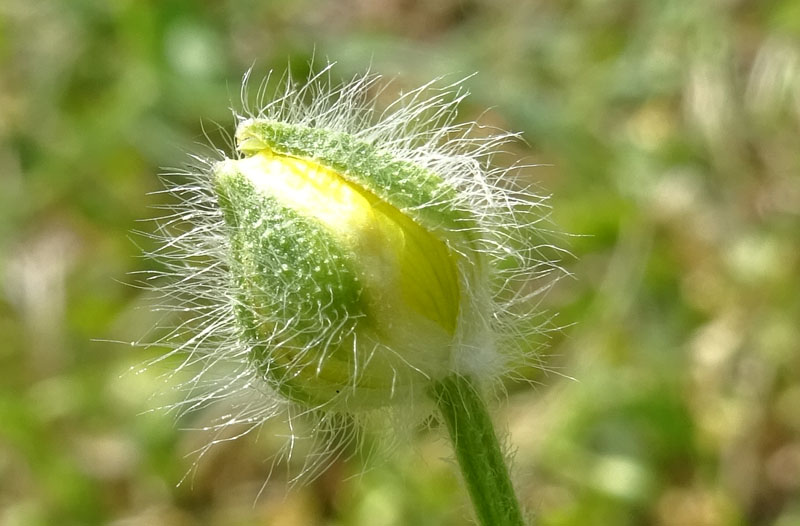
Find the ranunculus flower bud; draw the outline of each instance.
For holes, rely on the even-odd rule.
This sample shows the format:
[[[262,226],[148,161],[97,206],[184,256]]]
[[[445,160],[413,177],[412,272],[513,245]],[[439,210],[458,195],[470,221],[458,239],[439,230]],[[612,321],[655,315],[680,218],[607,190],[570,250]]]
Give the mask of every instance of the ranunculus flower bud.
[[[157,252],[171,281],[165,288],[182,319],[163,341],[187,357],[183,367],[200,361],[206,366],[187,383],[189,410],[219,401],[235,407],[218,427],[245,423],[252,429],[273,416],[302,414],[317,421],[311,429],[347,442],[343,430],[388,406],[423,416],[438,408],[454,440],[456,453],[479,516],[485,524],[521,524],[522,518],[480,393],[504,375],[531,363],[541,322],[535,297],[554,280],[548,278],[558,267],[542,253],[552,247],[540,238],[541,199],[513,180],[515,169],[491,168],[490,159],[513,134],[475,134],[477,124],[454,124],[457,103],[463,98],[457,88],[424,86],[406,93],[380,114],[370,96],[379,77],[365,76],[334,90],[319,74],[300,88],[290,83],[267,104],[260,89],[255,112],[243,99],[244,115],[238,117],[232,152],[219,151],[216,159],[194,157],[197,164],[181,174],[189,178],[168,188],[180,202],[160,226],[163,248]]]

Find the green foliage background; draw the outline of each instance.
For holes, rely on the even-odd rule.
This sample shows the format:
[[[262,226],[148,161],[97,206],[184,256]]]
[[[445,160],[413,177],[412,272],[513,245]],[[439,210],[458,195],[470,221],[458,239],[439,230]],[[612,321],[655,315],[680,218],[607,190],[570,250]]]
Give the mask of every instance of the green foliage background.
[[[552,196],[553,222],[566,233],[561,242],[577,256],[563,263],[575,277],[561,281],[542,303],[559,316],[542,360],[549,372],[530,371],[538,387],[510,383],[508,400],[498,404],[498,422],[508,422],[520,495],[542,525],[800,525],[800,8],[798,1],[586,0],[298,1],[5,0],[0,3],[0,525],[431,525],[468,523],[469,503],[447,460],[450,451],[438,430],[419,433],[418,444],[365,472],[356,460],[337,464],[316,483],[287,492],[280,468],[256,499],[270,466],[266,460],[282,442],[267,426],[258,436],[219,445],[192,470],[193,452],[210,438],[206,432],[182,430],[204,426],[215,416],[202,412],[179,419],[163,411],[149,412],[168,365],[137,373],[136,366],[159,351],[97,341],[144,339],[157,319],[141,290],[122,284],[129,272],[153,268],[136,247],[148,241],[129,232],[153,227],[138,220],[156,216],[159,167],[179,165],[204,142],[201,123],[228,123],[243,71],[291,68],[302,77],[312,55],[338,61],[337,74],[347,78],[367,68],[396,79],[396,89],[418,85],[436,76],[479,74],[466,82],[472,93],[460,117],[523,132],[527,143],[514,146],[513,156],[544,165],[529,172]]]

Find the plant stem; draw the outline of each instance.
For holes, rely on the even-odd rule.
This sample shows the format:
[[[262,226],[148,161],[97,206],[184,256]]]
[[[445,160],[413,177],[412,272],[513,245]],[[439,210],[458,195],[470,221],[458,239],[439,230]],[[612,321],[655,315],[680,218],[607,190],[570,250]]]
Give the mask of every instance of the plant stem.
[[[466,376],[452,374],[434,384],[432,391],[449,432],[457,458],[480,524],[487,526],[525,526],[519,504],[513,488],[503,454],[484,401],[473,382]]]

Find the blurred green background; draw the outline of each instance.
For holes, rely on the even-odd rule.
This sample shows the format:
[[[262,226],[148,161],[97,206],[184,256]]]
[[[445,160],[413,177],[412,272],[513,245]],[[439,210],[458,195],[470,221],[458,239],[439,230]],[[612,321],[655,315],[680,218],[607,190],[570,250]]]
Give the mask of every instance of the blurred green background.
[[[544,165],[529,172],[552,197],[553,219],[574,258],[563,262],[575,278],[562,280],[542,302],[559,316],[543,359],[550,373],[531,373],[538,387],[510,383],[508,400],[496,409],[516,448],[515,477],[521,497],[542,525],[800,525],[800,15],[800,1],[580,0],[569,1],[457,0],[310,1],[2,0],[0,4],[0,525],[455,525],[469,522],[470,507],[448,460],[450,448],[437,430],[420,433],[416,446],[364,472],[357,460],[337,464],[317,482],[288,492],[280,469],[256,499],[281,438],[263,433],[214,448],[180,486],[207,434],[182,429],[202,426],[214,416],[201,412],[179,420],[154,408],[150,393],[162,388],[158,366],[139,375],[126,372],[157,352],[93,339],[136,340],[156,323],[144,293],[128,285],[129,272],[150,268],[130,231],[153,227],[136,221],[155,216],[161,167],[179,165],[204,142],[201,123],[229,123],[242,73],[253,64],[257,73],[288,64],[302,77],[312,54],[340,62],[335,74],[347,78],[367,68],[396,79],[395,88],[416,86],[440,75],[480,73],[466,82],[472,93],[459,117],[523,132],[527,143],[514,146],[515,157]]]

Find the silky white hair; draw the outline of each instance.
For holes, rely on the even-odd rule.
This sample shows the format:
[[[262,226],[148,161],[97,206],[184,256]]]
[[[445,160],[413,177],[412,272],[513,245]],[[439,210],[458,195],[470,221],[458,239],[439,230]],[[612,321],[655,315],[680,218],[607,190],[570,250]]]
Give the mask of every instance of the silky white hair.
[[[526,378],[518,372],[530,366],[541,367],[537,351],[542,342],[540,335],[553,328],[552,318],[539,307],[543,292],[566,273],[557,262],[563,251],[551,243],[552,232],[546,228],[548,213],[547,198],[522,181],[530,165],[495,166],[492,160],[519,136],[469,122],[459,122],[457,108],[466,96],[465,79],[449,83],[441,78],[400,94],[390,104],[383,104],[390,85],[379,75],[365,73],[339,85],[332,80],[333,64],[329,63],[301,83],[286,75],[276,81],[270,72],[253,88],[250,70],[244,75],[238,109],[232,110],[236,124],[252,119],[266,119],[348,134],[399,160],[410,162],[438,175],[456,190],[454,201],[447,205],[474,218],[471,236],[478,240],[474,250],[486,263],[488,270],[482,291],[465,291],[488,331],[481,341],[459,342],[463,348],[453,354],[452,371],[473,376],[484,389],[502,389],[502,377]],[[378,410],[349,414],[320,407],[304,407],[286,399],[267,383],[251,359],[252,349],[237,320],[235,311],[239,298],[231,283],[231,248],[211,178],[212,166],[227,158],[240,158],[231,135],[221,128],[224,145],[215,147],[210,139],[204,155],[192,155],[186,167],[163,174],[164,190],[172,199],[147,235],[157,240],[159,247],[148,254],[159,269],[145,272],[142,281],[159,299],[153,309],[164,312],[157,339],[144,345],[165,348],[166,352],[148,363],[149,367],[178,355],[180,363],[166,375],[171,388],[183,391],[183,400],[167,407],[181,415],[214,406],[221,415],[203,429],[213,434],[211,440],[199,450],[198,459],[214,445],[248,434],[273,419],[286,425],[286,441],[274,460],[291,460],[304,442],[301,467],[291,472],[292,481],[307,481],[319,475],[333,460],[356,451],[374,452],[360,430],[365,428],[401,442],[414,427],[407,422],[423,422],[434,408],[430,400],[407,400]]]

